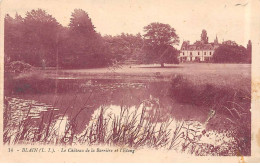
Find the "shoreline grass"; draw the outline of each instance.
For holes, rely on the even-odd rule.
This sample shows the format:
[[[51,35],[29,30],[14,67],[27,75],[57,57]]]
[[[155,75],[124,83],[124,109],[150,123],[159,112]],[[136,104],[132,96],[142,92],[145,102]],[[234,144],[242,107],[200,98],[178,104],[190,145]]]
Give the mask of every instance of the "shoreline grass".
[[[127,107],[121,107],[121,110],[117,113],[108,112],[102,106],[93,116],[83,132],[76,134],[76,130],[78,125],[77,119],[84,107],[69,121],[65,120],[66,118],[62,117],[65,123],[64,127],[64,131],[60,132],[61,125],[54,125],[58,122],[55,121],[53,111],[51,111],[37,123],[31,123],[34,121],[26,114],[24,118],[19,122],[17,126],[8,126],[8,122],[10,125],[10,119],[5,118],[5,123],[7,123],[4,129],[4,143],[8,145],[22,144],[41,145],[50,145],[73,146],[79,145],[96,146],[102,146],[125,147],[137,149],[147,148],[156,149],[174,150],[177,152],[204,156],[207,155],[220,156],[231,155],[236,155],[239,145],[233,137],[231,132],[227,130],[223,133],[215,131],[207,131],[203,129],[203,125],[198,122],[186,121],[175,121],[170,118],[161,120],[162,116],[159,109],[161,107],[153,107],[158,109],[146,111],[147,109],[144,105],[140,105],[139,109],[132,110]],[[221,144],[211,144],[200,140],[207,138],[207,134],[211,134],[214,139],[222,140]],[[5,108],[5,116],[9,112],[8,108]],[[248,155],[242,151],[241,154]],[[44,122],[45,117],[48,121]],[[221,139],[225,137],[225,141]]]

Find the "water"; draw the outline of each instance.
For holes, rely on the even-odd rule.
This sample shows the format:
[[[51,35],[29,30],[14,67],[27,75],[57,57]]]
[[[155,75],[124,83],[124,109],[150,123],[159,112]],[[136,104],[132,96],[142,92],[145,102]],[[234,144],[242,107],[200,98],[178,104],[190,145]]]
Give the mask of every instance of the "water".
[[[145,107],[145,117],[155,116],[156,110],[161,112],[152,123],[156,123],[155,129],[159,130],[161,124],[170,122],[169,129],[174,131],[179,123],[184,123],[183,131],[187,129],[195,133],[188,133],[189,137],[202,147],[203,145],[219,146],[226,145],[226,150],[234,142],[234,138],[226,132],[214,130],[207,127],[208,116],[210,112],[210,108],[195,106],[176,102],[170,95],[170,82],[164,81],[134,80],[136,81],[122,80],[100,79],[64,79],[60,78],[54,80],[35,82],[31,83],[27,81],[16,84],[10,85],[11,89],[6,93],[5,102],[10,111],[7,117],[11,118],[6,126],[14,128],[18,126],[22,123],[26,123],[36,134],[41,128],[40,126],[45,126],[48,131],[48,135],[55,135],[55,138],[49,137],[45,140],[45,135],[39,135],[38,137],[48,143],[55,142],[54,139],[58,140],[62,138],[65,142],[69,142],[71,137],[81,138],[89,127],[93,124],[102,110],[104,111],[103,119],[107,120],[120,117],[122,109],[128,109],[127,119],[131,119],[135,111],[140,119],[142,111]],[[111,120],[107,125],[107,130],[113,130]],[[31,139],[36,140],[34,135]],[[70,127],[73,126],[73,133]],[[64,137],[64,133],[69,136]],[[34,92],[32,89],[38,89]],[[17,132],[14,129],[13,133]],[[179,146],[179,151],[182,146]],[[171,138],[173,133],[171,132]],[[182,140],[184,141],[184,135]]]
[[[54,107],[60,115],[65,114],[69,119],[73,118],[80,110],[81,108],[86,107],[80,114],[77,121],[83,126],[88,123],[92,114],[100,107],[110,107],[111,110],[121,106],[134,107],[138,107],[145,101],[149,100],[151,103],[146,102],[146,107],[151,107],[153,103],[158,103],[165,116],[170,116],[178,120],[196,120],[203,123],[206,119],[208,114],[208,108],[200,107],[189,105],[184,105],[177,102],[169,96],[169,91],[170,83],[163,81],[158,82],[148,81],[111,80],[107,79],[92,80],[82,79],[57,79],[45,83],[49,85],[40,85],[46,87],[37,92],[25,91],[21,93],[20,91],[14,91],[12,95],[8,95],[14,99],[12,100],[19,99],[21,103],[25,103],[29,100],[42,112],[46,111],[48,106]],[[36,103],[43,103],[45,108],[41,109]],[[85,128],[80,128],[77,132],[81,132]],[[39,112],[34,118],[40,117]],[[21,82],[18,86],[24,87]],[[32,88],[39,88],[32,85]],[[15,88],[20,90],[22,88]]]

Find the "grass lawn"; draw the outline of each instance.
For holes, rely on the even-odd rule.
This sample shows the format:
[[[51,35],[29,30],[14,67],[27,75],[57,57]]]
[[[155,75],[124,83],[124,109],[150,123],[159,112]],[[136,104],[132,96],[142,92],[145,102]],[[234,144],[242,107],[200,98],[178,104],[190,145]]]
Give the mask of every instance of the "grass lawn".
[[[162,69],[159,64],[151,65],[142,65],[124,66],[115,68],[109,67],[111,68],[85,69],[78,69],[62,70],[54,71],[56,70],[36,71],[44,73],[40,73],[48,77],[67,77],[78,78],[101,79],[142,79],[154,81],[162,79],[168,81],[166,80],[171,80],[172,76],[177,75],[181,75],[187,78],[195,84],[203,84],[207,83],[215,85],[228,86],[241,89],[245,89],[250,91],[251,83],[251,64],[221,64],[199,63],[188,63],[190,64],[167,65]]]

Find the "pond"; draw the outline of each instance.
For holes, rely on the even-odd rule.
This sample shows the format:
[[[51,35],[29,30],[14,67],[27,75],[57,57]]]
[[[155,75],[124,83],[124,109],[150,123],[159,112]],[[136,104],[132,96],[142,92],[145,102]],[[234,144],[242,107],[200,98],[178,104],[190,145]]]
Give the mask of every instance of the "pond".
[[[35,93],[27,90],[21,92],[17,91],[9,97],[25,100],[20,100],[22,103],[31,101],[33,105],[38,102],[46,104],[47,108],[50,105],[58,109],[60,114],[64,114],[70,118],[79,112],[81,108],[86,107],[88,108],[82,112],[82,121],[78,123],[87,123],[89,119],[96,109],[102,106],[105,107],[124,106],[131,107],[139,107],[142,102],[148,100],[152,103],[157,102],[167,116],[171,116],[179,120],[196,120],[200,122],[205,122],[206,118],[207,118],[209,109],[190,105],[177,103],[169,94],[169,89],[170,83],[163,81],[156,81],[152,82],[148,81],[137,81],[121,80],[101,79],[99,80],[59,79],[52,82],[46,82],[47,86],[41,85],[42,86],[47,87]],[[20,82],[19,86],[24,87]]]
[[[95,144],[107,142],[118,145],[124,143],[125,139],[114,138],[113,133],[120,135],[120,125],[129,127],[124,131],[128,133],[135,132],[142,133],[140,129],[137,129],[138,124],[144,125],[144,135],[151,132],[150,136],[141,141],[133,141],[140,138],[130,138],[125,142],[131,146],[137,148],[142,145],[156,148],[161,147],[169,147],[184,151],[188,149],[189,153],[194,153],[198,155],[206,155],[207,153],[227,155],[234,155],[236,146],[234,137],[226,130],[218,130],[208,127],[208,123],[214,115],[211,117],[211,108],[180,103],[170,96],[170,90],[171,82],[167,81],[149,80],[101,79],[76,79],[60,78],[58,79],[49,79],[46,81],[26,81],[17,83],[11,82],[5,90],[5,107],[10,111],[5,111],[5,127],[13,130],[6,133],[5,142],[10,144],[15,143],[35,142],[61,144],[82,144],[87,142],[89,144]],[[153,142],[149,141],[150,137],[154,137],[161,141]],[[18,138],[12,136],[19,132],[22,133]],[[174,140],[178,132],[180,141]],[[104,136],[111,131],[111,136]],[[164,137],[173,139],[164,140]],[[178,141],[181,146],[177,146]],[[87,135],[86,139],[82,138]],[[28,134],[30,129],[31,134]]]

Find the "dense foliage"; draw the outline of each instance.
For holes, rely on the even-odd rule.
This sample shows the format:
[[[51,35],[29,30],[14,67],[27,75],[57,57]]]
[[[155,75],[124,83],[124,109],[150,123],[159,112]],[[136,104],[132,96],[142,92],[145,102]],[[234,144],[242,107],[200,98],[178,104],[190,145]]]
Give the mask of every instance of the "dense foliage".
[[[109,53],[102,39],[101,35],[96,32],[91,20],[86,12],[80,9],[75,9],[71,17],[69,27],[63,27],[50,15],[40,8],[26,13],[25,19],[20,16],[21,15],[16,14],[15,19],[8,15],[5,16],[5,56],[11,61],[23,61],[37,67],[53,66],[57,66],[69,68],[99,67],[108,65],[110,61],[108,57]]]
[[[222,45],[216,49],[213,55],[213,62],[218,63],[250,63],[251,61],[251,57],[248,53],[247,49],[246,48],[242,46],[239,46],[227,45],[224,44]]]
[[[91,20],[86,12],[80,9],[75,9],[70,20],[69,27],[67,31],[67,35],[63,41],[63,47],[61,50],[63,57],[61,58],[63,67],[72,68],[79,67],[77,68],[92,67],[100,67],[108,65],[110,62],[108,49],[105,45],[104,41],[102,39],[101,35],[96,32]]]
[[[131,34],[122,34],[114,36],[107,35],[102,37],[99,33],[97,33],[90,17],[84,10],[79,9],[75,9],[71,16],[69,26],[65,27],[59,24],[55,18],[41,9],[37,9],[26,13],[24,18],[17,14],[16,14],[14,18],[7,14],[5,18],[5,58],[9,61],[21,61],[30,65],[44,69],[48,67],[77,68],[86,68],[103,67],[117,63],[125,63],[129,61],[132,63],[161,63],[163,67],[163,63],[178,63],[177,57],[178,52],[173,46],[179,43],[179,38],[174,29],[169,24],[156,23],[152,23],[144,27],[144,37],[139,33],[135,35]]]
[[[122,62],[130,59],[142,61],[142,58],[144,54],[143,51],[143,47],[144,43],[142,36],[139,34],[134,35],[132,34],[127,34],[123,33],[120,35],[113,36],[109,35],[104,36],[104,39],[106,44],[109,48],[111,52],[112,56],[111,58],[116,62]]]
[[[47,14],[44,10],[38,9],[39,10],[34,10],[27,12],[25,18],[23,18],[17,14],[14,19],[8,15],[5,18],[5,54],[9,57],[11,61],[23,61],[32,65],[37,66],[55,66],[55,57],[57,37],[58,32],[61,26],[51,15]]]
[[[5,31],[4,44],[5,57],[9,62],[16,61],[24,62],[36,67],[51,67],[74,68],[86,68],[103,67],[117,63],[123,63],[130,61],[137,63],[160,63],[163,68],[164,63],[178,63],[178,59],[179,51],[174,46],[179,44],[179,38],[174,28],[167,24],[155,22],[144,27],[144,35],[139,34],[122,34],[114,36],[109,35],[101,36],[96,30],[88,13],[80,9],[75,9],[72,13],[70,20],[69,26],[65,27],[59,24],[55,18],[41,9],[28,11],[24,18],[17,13],[14,18],[7,14],[5,17]],[[249,41],[246,49],[245,47],[236,45],[223,44],[215,50],[213,57],[213,62],[218,63],[251,63],[252,45],[251,41]],[[201,39],[204,43],[208,43],[207,31],[203,30],[201,35]]]
[[[174,28],[172,28],[169,24],[157,23],[152,23],[144,27],[144,31],[145,33],[144,35],[145,49],[147,53],[146,55],[147,59],[153,60],[155,62],[159,62],[163,68],[164,64],[164,63],[172,61],[173,62],[178,63],[177,57],[178,55],[178,51],[172,46],[174,45],[178,45],[179,43],[179,38]]]

